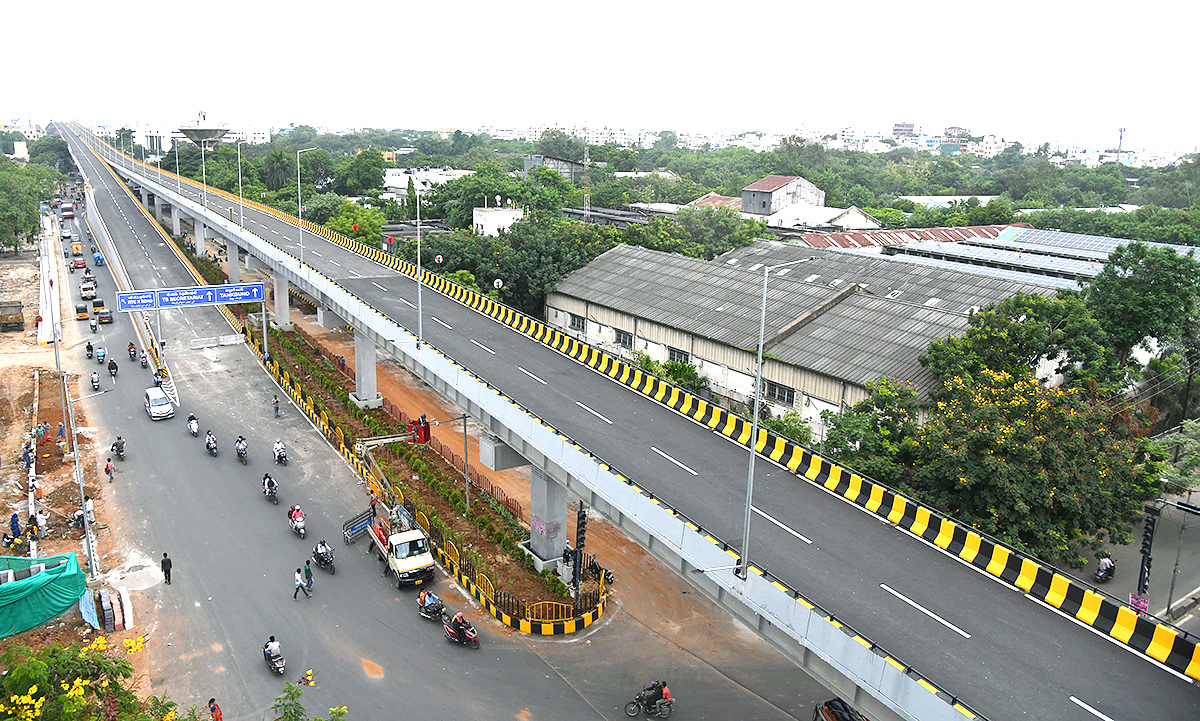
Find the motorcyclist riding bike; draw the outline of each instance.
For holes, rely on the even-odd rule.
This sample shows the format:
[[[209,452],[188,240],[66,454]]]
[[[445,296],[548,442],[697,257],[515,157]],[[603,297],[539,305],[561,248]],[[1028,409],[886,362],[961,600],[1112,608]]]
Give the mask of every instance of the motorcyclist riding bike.
[[[323,538],[316,546],[314,549],[314,554],[320,556],[333,552],[331,548]]]
[[[98,389],[100,381],[100,378],[97,372],[93,372],[91,375],[91,382],[94,389]]]
[[[86,346],[87,357],[90,358],[93,356],[94,349],[93,344],[89,341]]]
[[[112,450],[120,456],[123,456],[125,451],[125,440],[121,436],[117,436],[116,440],[112,445]]]
[[[206,448],[209,447],[215,446],[217,442],[215,437],[211,430],[207,430],[206,433],[205,442]]]
[[[108,371],[109,371],[111,376],[116,376],[118,369],[118,365],[114,359],[109,359],[107,366]]]
[[[187,421],[187,426],[190,432],[195,436],[198,432],[198,419],[193,413],[189,413]]]
[[[278,460],[282,452],[285,451],[285,447],[281,440],[277,439],[273,446],[273,451],[275,460]]]
[[[451,630],[454,635],[459,641],[465,637],[465,628],[467,624],[462,612],[458,612],[453,618],[451,622]]]
[[[140,363],[143,368],[148,367],[148,357],[145,351],[143,351],[140,356]]]
[[[243,436],[239,436],[235,443],[235,449],[239,456],[245,454],[247,447],[247,441]]]
[[[671,700],[670,692],[664,680],[656,680],[649,686],[642,690],[646,695],[644,699],[645,708],[647,713],[655,712],[660,705],[670,702]]]
[[[264,646],[264,657],[269,662],[273,656],[281,656],[281,646],[274,636],[272,635]]]
[[[277,490],[278,485],[274,478],[269,473],[265,473],[262,480],[263,492],[266,496],[271,490]]]
[[[92,331],[92,332],[96,332],[98,327],[96,318],[89,319],[89,325]]]
[[[288,516],[291,521],[294,522],[304,517],[304,513],[298,504],[291,507],[288,512]]]
[[[130,342],[127,347],[128,352],[130,356],[131,360],[135,359],[137,354],[136,347],[134,343]]]

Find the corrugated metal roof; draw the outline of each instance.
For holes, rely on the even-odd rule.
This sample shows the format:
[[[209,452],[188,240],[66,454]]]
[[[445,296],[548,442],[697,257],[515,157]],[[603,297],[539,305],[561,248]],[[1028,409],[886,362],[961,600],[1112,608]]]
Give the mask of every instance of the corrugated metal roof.
[[[987,226],[865,231],[834,233],[805,233],[800,236],[810,246],[818,248],[829,248],[834,247],[853,248],[878,247],[901,244],[919,240],[961,241],[971,238],[996,238],[1003,230],[1013,227],[1008,225]]]
[[[771,192],[783,187],[789,183],[797,179],[798,176],[768,175],[762,179],[743,188],[744,191],[758,191]]]
[[[757,347],[759,315],[761,307],[761,276],[717,261],[712,262],[620,244],[562,280],[553,291],[752,352]],[[886,375],[914,382],[925,393],[933,380],[916,361],[932,339],[960,332],[968,326],[965,313],[877,297],[858,291],[849,295],[769,349],[772,356],[826,375],[860,385]],[[828,300],[847,286],[843,283],[834,285],[806,282],[796,269],[800,264],[786,275],[774,275],[768,287],[767,330],[768,338]]]
[[[811,261],[775,271],[809,283],[827,286],[836,281],[857,283],[873,295],[922,305],[936,300],[936,308],[962,313],[1000,301],[1019,292],[1049,295],[1054,291],[1042,284],[983,277],[961,270],[932,267],[919,267],[898,262],[895,257],[835,250],[816,249],[802,244],[770,240],[760,240],[720,256],[712,262],[743,269],[760,270],[763,265],[774,265],[807,258]]]

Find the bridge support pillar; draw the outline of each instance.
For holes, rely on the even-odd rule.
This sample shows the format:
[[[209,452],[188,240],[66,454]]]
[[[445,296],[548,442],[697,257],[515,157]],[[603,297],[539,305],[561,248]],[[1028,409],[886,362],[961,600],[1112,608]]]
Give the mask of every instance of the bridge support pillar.
[[[229,283],[240,283],[240,248],[234,241],[226,239],[227,267],[227,275]]]
[[[554,567],[561,556],[565,545],[567,529],[568,495],[567,489],[556,482],[541,469],[534,464],[531,468],[531,479],[530,536],[529,549],[532,553],[534,562],[539,568]]]
[[[207,256],[207,225],[199,218],[193,218],[193,231],[195,247],[195,255],[203,257]]]
[[[141,202],[143,206],[148,208],[152,207],[149,200],[149,195],[148,191],[144,188],[139,188],[138,191],[140,195]]]
[[[340,328],[346,325],[345,321],[337,315],[328,309],[322,306],[317,306],[317,321],[320,326],[327,329],[333,329]],[[357,357],[357,346],[356,348],[356,359]]]
[[[277,329],[284,331],[291,331],[293,326],[290,320],[289,287],[288,280],[277,273],[274,278],[274,312],[275,319],[274,324]]]
[[[173,238],[180,238],[182,235],[180,222],[181,220],[182,214],[177,206],[171,204],[170,209],[170,215],[172,235]]]
[[[245,258],[246,269],[249,271],[260,270],[267,268],[266,264],[250,252],[248,249]]]
[[[382,407],[383,401],[382,396],[377,392],[376,377],[376,348],[373,340],[365,334],[356,331],[354,335],[355,357],[355,373],[356,391],[350,394],[350,399],[360,408],[375,408]]]

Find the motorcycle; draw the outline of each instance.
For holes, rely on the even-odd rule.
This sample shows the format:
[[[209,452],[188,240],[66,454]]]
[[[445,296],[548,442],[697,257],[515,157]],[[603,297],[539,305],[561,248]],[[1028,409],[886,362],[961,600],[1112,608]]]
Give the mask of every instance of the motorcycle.
[[[114,364],[108,367],[109,372],[111,377],[115,379],[116,373],[117,375],[118,370],[117,366]]]
[[[314,551],[312,558],[318,567],[328,570],[331,574],[335,574],[334,558],[332,550],[328,551],[329,552],[319,554]]]
[[[136,360],[137,358],[137,353],[136,348],[131,346],[128,349],[129,356],[131,361]]]
[[[417,602],[419,613],[423,618],[430,620],[441,620],[445,610],[443,602],[435,594],[430,594],[433,600],[428,606],[422,606],[418,597]]]
[[[90,319],[89,323],[92,333],[96,333],[98,329],[98,325],[96,319]]]
[[[289,522],[292,530],[303,539],[306,535],[305,524],[305,517],[302,515],[294,518],[289,517]]]
[[[93,390],[99,391],[100,387],[100,382],[98,374],[93,373],[91,377],[91,383]]]
[[[248,452],[247,448],[243,447],[239,447],[237,450],[237,455],[240,462],[244,465],[248,464]]]
[[[442,618],[445,637],[450,640],[460,644],[466,645],[473,649],[478,650],[480,646],[477,632],[469,622],[464,622],[463,631],[461,635],[455,632],[452,626],[452,618],[447,614],[443,614]]]
[[[1111,565],[1107,571],[1097,569],[1094,576],[1096,584],[1102,584],[1107,582],[1112,579],[1115,573],[1116,564],[1114,560],[1112,567]]]
[[[265,644],[263,650],[264,654],[264,658],[269,668],[278,675],[283,675],[285,671],[285,660],[281,654],[272,654],[268,655],[266,651],[266,646]]]
[[[120,460],[125,461],[125,443],[118,443],[114,442],[110,449]]]
[[[94,354],[94,349],[90,344],[86,349],[86,355],[87,359],[92,359]]]
[[[282,449],[275,454],[275,463],[281,465],[286,466],[288,462],[286,449]]]
[[[96,353],[96,357],[99,364],[103,365],[106,357],[106,352],[104,348],[99,348]]]
[[[274,504],[278,506],[277,487],[278,486],[267,489],[264,493],[264,496]]]
[[[193,437],[198,437],[198,421],[194,418],[188,421],[187,428],[190,433]]]
[[[140,358],[140,363],[142,368],[148,368],[148,359],[147,354],[143,353]]]
[[[218,454],[218,449],[217,442],[215,439],[211,439],[206,442],[206,448],[210,454],[215,458]]]
[[[647,695],[645,691],[641,691],[636,695],[634,700],[626,704],[625,709],[627,716],[634,717],[643,712],[647,717],[668,718],[672,711],[673,699],[655,707],[648,707],[646,704]]]

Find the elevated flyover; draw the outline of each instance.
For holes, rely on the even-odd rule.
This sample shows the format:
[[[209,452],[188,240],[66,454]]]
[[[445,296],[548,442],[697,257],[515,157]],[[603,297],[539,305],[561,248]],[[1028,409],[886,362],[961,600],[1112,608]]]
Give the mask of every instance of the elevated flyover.
[[[1116,719],[1152,712],[1188,714],[1194,707],[1190,681],[1197,669],[1194,644],[1057,574],[838,468],[763,435],[757,445],[775,464],[759,464],[752,555],[757,572],[742,583],[727,570],[687,577],[874,718],[1021,718],[1032,710],[1057,718],[1092,718],[1089,707]],[[425,339],[433,345],[419,348],[408,329],[416,327],[414,268],[305,223],[305,264],[299,262],[296,219],[247,202],[244,230],[237,198],[209,189],[205,207],[197,184],[136,164],[85,133],[83,137],[143,194],[221,234],[226,248],[243,249],[284,283],[294,283],[383,351],[395,356],[530,460],[538,471],[576,492],[677,570],[726,567],[738,551],[720,539],[740,538],[747,444],[745,425],[712,407],[701,407],[652,377],[641,376],[529,318],[425,274]],[[69,138],[78,157],[91,151],[77,136]]]

